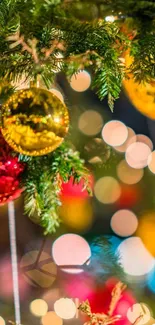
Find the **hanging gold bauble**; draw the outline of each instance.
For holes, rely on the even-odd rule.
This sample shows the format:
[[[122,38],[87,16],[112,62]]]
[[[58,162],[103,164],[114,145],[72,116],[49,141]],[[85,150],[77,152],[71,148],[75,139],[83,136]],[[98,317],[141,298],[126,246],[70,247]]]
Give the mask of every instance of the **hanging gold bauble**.
[[[14,150],[20,153],[31,156],[39,156],[47,154],[56,149],[62,142],[68,130],[69,124],[69,117],[67,108],[56,96],[49,91],[44,89],[32,87],[32,88],[17,91],[11,96],[2,108],[2,133],[5,139]]]
[[[129,79],[124,80],[123,84],[126,92],[129,98],[132,103],[136,108],[139,111],[143,114],[152,119],[155,119],[155,84],[153,83],[139,83],[135,82],[132,75],[129,75]],[[125,64],[127,68],[132,64],[132,59],[128,52],[125,56]]]

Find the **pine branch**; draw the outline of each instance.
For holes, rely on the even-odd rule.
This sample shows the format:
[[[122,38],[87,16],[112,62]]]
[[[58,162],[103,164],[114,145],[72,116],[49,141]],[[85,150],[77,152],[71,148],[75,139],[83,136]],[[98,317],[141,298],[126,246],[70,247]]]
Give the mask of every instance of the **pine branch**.
[[[79,152],[74,151],[65,141],[59,148],[52,153],[46,156],[38,157],[29,157],[22,155],[19,156],[19,160],[27,163],[27,168],[23,177],[23,185],[25,189],[25,213],[35,222],[41,225],[45,230],[45,234],[51,233],[55,232],[60,223],[59,215],[58,214],[59,206],[61,205],[60,196],[61,186],[62,182],[67,182],[72,176],[76,184],[82,179],[84,180],[84,189],[86,188],[90,194],[91,190],[89,184],[89,175],[88,171],[84,166],[84,161],[79,158]]]
[[[136,81],[142,82],[146,81],[150,82],[154,81],[155,75],[155,70],[154,66],[155,58],[155,16],[154,12],[155,6],[154,1],[144,0],[139,0],[136,4],[134,0],[122,1],[124,0],[83,0],[69,1],[57,0],[1,0],[0,6],[0,78],[5,78],[10,81],[18,79],[24,74],[27,79],[35,79],[39,73],[48,88],[55,78],[55,71],[61,71],[70,76],[82,69],[90,67],[93,73],[93,86],[101,99],[107,96],[111,109],[113,109],[114,102],[119,96],[124,75],[128,72],[132,73]],[[120,62],[120,58],[126,49],[129,49],[133,58],[133,63],[130,68],[130,71],[125,71],[125,67]],[[96,10],[96,16],[90,17],[89,21],[86,21],[83,8],[91,4]],[[16,41],[16,47],[6,40],[15,36],[17,32],[21,34],[20,39]],[[104,20],[107,15],[115,15],[115,22],[109,23]],[[82,16],[78,17],[75,8],[80,8]],[[124,28],[130,20],[129,31],[125,32]],[[59,53],[63,56],[60,60],[57,56]],[[33,39],[37,40],[34,47]],[[63,48],[55,45],[63,45]]]

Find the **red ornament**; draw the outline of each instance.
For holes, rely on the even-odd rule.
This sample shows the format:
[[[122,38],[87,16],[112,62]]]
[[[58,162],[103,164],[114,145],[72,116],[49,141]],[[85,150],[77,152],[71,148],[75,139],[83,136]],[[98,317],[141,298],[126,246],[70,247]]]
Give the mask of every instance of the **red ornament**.
[[[92,312],[97,313],[107,313],[108,311],[109,305],[111,301],[111,294],[113,289],[118,281],[114,279],[109,279],[111,280],[108,280],[105,286],[97,288],[88,298],[91,308]],[[127,318],[127,312],[129,308],[133,306],[136,302],[135,298],[130,290],[126,289],[122,294],[122,295],[116,306],[116,307],[113,313],[113,316],[118,315],[122,316],[120,320],[115,323],[118,325],[130,325],[130,323],[128,319]]]
[[[61,194],[62,198],[76,197],[77,198],[88,198],[89,196],[87,190],[83,190],[84,185],[84,181],[82,178],[81,181],[77,184],[76,185],[73,181],[73,177],[71,177],[69,181],[67,183],[63,183],[62,185],[62,189]],[[94,183],[92,174],[91,176],[90,174],[90,185],[92,189],[93,187],[93,183]]]
[[[6,203],[19,197],[22,191],[20,187],[20,180],[19,178],[24,169],[24,164],[23,164],[18,161],[18,157],[13,157],[11,156],[12,150],[5,141],[0,132],[0,205],[2,205]]]

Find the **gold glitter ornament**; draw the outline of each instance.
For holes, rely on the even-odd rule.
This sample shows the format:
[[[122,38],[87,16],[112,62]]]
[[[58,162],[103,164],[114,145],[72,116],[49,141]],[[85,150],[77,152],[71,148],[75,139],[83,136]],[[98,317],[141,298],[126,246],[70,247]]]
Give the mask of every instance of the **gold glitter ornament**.
[[[44,89],[32,87],[28,89],[20,90],[14,93],[2,107],[2,133],[5,139],[14,150],[20,153],[31,156],[39,156],[47,154],[55,150],[62,142],[68,130],[69,124],[69,116],[67,108],[56,96],[49,91]]]

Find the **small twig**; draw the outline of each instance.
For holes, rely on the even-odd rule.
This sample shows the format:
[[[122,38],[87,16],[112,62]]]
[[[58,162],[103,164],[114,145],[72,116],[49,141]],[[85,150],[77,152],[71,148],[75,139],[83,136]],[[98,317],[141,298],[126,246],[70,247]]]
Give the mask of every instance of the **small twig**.
[[[54,40],[50,48],[49,49],[45,48],[44,48],[40,51],[45,54],[45,60],[47,60],[54,51],[56,49],[61,49],[59,50],[64,51],[65,49],[64,44],[61,42],[57,40]]]
[[[111,316],[112,316],[117,304],[120,299],[122,295],[122,293],[126,288],[126,284],[125,286],[122,282],[118,282],[112,291],[112,297],[108,312],[108,315]]]
[[[38,64],[39,62],[39,60],[36,47],[38,42],[35,38],[31,40],[28,40],[28,44],[25,42],[24,37],[25,36],[20,36],[19,30],[18,32],[8,37],[7,38],[8,41],[14,41],[10,46],[11,50],[19,45],[23,46],[22,47],[22,51],[26,51],[31,54],[33,58],[35,63]]]
[[[133,325],[137,325],[143,317],[143,315],[141,313],[136,319],[133,324]]]
[[[37,267],[38,264],[42,253],[46,242],[46,236],[43,240],[43,241],[38,254],[35,262],[34,267]]]

